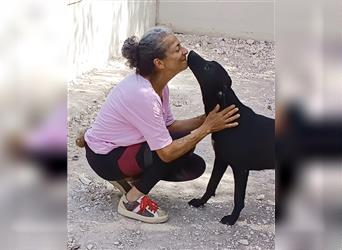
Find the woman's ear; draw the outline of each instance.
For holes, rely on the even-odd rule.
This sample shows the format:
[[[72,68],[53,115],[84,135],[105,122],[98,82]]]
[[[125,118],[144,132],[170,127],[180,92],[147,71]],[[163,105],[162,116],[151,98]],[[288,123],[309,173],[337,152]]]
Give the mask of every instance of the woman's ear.
[[[155,58],[153,61],[154,64],[157,69],[164,69],[165,67],[164,62],[158,58]]]

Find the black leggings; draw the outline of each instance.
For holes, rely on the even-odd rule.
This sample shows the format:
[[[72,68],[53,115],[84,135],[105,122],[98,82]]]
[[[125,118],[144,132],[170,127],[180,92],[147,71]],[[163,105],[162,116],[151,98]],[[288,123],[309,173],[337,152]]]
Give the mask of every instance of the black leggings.
[[[135,183],[135,187],[141,192],[147,195],[150,191],[160,180],[176,182],[194,180],[203,174],[205,170],[205,161],[198,155],[191,151],[179,158],[169,163],[165,163],[160,159],[155,151],[151,151],[147,143],[143,143],[126,147],[120,147],[113,150],[107,154],[95,154],[86,144],[86,157],[92,169],[102,178],[109,181],[115,181],[123,179],[127,177],[131,177],[139,179]],[[171,135],[174,139],[181,136]]]

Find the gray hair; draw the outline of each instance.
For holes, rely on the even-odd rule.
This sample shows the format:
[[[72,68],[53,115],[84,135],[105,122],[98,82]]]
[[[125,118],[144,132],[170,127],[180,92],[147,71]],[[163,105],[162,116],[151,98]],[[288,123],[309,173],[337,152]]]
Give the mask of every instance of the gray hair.
[[[128,65],[132,68],[136,68],[136,72],[144,76],[152,74],[154,71],[154,65],[153,61],[155,58],[164,59],[167,49],[167,47],[164,42],[165,37],[169,35],[173,34],[172,30],[166,27],[161,26],[157,26],[151,28],[145,32],[140,41],[138,39],[136,36],[132,36],[126,39],[122,47],[122,54],[127,60]]]

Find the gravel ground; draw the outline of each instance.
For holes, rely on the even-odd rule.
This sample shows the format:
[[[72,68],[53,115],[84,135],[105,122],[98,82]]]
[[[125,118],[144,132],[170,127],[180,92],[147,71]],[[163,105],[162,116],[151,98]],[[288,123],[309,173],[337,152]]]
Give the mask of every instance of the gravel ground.
[[[108,183],[97,176],[91,169],[87,163],[83,149],[77,148],[74,142],[78,130],[90,126],[110,89],[131,71],[126,67],[122,58],[117,58],[110,61],[106,67],[88,72],[69,83],[69,104],[68,205],[68,249],[266,249],[274,249],[275,228],[274,224],[275,198],[275,181],[274,170],[251,172],[246,193],[246,205],[237,223],[233,227],[219,223],[220,218],[230,213],[233,207],[233,199],[234,183],[232,173],[229,167],[218,188],[215,196],[203,208],[197,209],[188,206],[187,202],[195,197],[200,197],[204,192],[212,170],[214,156],[209,136],[199,143],[195,151],[206,159],[207,168],[204,174],[194,181],[181,183],[159,182],[149,195],[157,201],[160,206],[169,212],[169,221],[163,224],[155,225],[147,224],[124,218],[117,213],[117,204],[121,194]],[[176,34],[187,50],[193,49],[206,58],[218,61],[227,69],[233,81],[232,87],[241,100],[256,112],[273,118],[275,114],[275,59],[274,44],[270,42],[194,35]],[[189,69],[176,76],[169,84],[173,113],[176,119],[189,118],[204,113],[200,90],[195,78]]]

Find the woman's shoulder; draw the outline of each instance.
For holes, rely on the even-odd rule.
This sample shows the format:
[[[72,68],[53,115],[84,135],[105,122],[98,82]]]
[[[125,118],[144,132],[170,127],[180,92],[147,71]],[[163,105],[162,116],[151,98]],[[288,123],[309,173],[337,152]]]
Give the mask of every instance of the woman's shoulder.
[[[120,98],[122,100],[128,101],[132,101],[135,103],[142,103],[140,104],[155,102],[153,101],[158,100],[158,96],[153,89],[151,84],[148,80],[137,74],[131,74],[126,77],[113,89],[111,94],[116,96]]]
[[[138,74],[134,73],[127,76],[119,82],[119,83],[116,88],[119,89],[126,90],[130,92],[139,92],[142,90],[148,89],[150,86],[149,81],[144,78]]]

